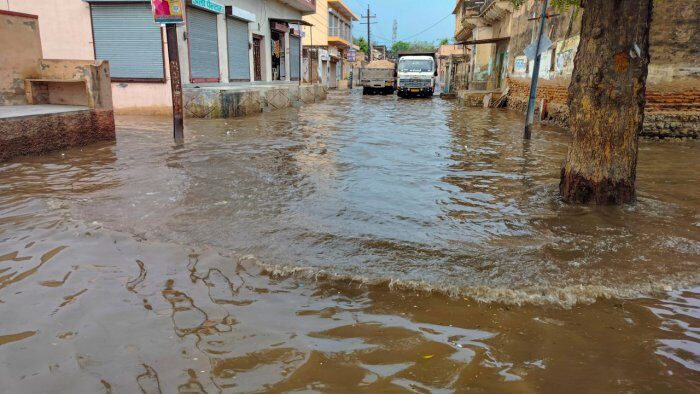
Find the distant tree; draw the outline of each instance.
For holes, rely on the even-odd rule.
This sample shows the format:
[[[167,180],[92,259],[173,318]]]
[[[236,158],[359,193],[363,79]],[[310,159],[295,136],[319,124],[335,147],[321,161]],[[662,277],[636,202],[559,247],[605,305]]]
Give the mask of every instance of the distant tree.
[[[398,41],[392,45],[391,52],[396,55],[400,52],[408,51],[415,52],[431,52],[436,50],[435,46],[431,42],[421,41],[410,42],[402,41]]]
[[[360,49],[360,51],[364,53],[368,52],[368,44],[365,38],[363,37],[353,37],[353,44],[357,45]]]
[[[411,47],[411,43],[404,41],[398,41],[393,44],[391,49],[395,56],[398,52],[403,51],[408,51]]]
[[[409,51],[422,52],[431,52],[436,50],[435,46],[433,42],[421,41],[415,41],[410,44]]]
[[[440,40],[439,44],[440,46],[444,45],[448,45],[450,43],[450,39],[448,38],[444,38]]]

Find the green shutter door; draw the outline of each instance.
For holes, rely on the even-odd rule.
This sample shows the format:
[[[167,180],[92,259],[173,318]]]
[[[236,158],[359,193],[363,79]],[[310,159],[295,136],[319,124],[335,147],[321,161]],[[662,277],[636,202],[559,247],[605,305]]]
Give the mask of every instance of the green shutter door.
[[[204,11],[194,8],[188,6],[186,15],[188,26],[189,53],[191,76],[191,80],[204,80],[219,81],[220,76],[219,71],[218,37],[217,30],[217,14]]]
[[[300,80],[300,63],[301,39],[298,37],[290,36],[290,64],[291,74],[290,76],[292,80]]]
[[[228,54],[229,80],[237,80],[250,81],[249,41],[248,34],[248,22],[232,18],[227,18],[227,40]]]
[[[92,4],[91,8],[95,53],[96,59],[109,61],[111,78],[148,79],[164,79],[164,63],[161,30],[160,26],[154,23],[150,4],[144,2],[137,4],[101,5]]]

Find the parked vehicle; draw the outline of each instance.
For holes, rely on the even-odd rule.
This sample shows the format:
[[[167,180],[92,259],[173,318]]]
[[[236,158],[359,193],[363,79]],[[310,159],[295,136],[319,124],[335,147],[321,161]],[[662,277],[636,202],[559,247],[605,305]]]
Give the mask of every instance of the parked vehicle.
[[[435,53],[429,52],[399,52],[397,62],[397,88],[399,97],[409,97],[413,96],[424,97],[431,97],[435,91],[437,72]]]
[[[379,93],[384,95],[393,93],[395,89],[395,63],[385,60],[377,60],[369,63],[360,69],[360,79],[363,90],[363,94],[375,94]]]

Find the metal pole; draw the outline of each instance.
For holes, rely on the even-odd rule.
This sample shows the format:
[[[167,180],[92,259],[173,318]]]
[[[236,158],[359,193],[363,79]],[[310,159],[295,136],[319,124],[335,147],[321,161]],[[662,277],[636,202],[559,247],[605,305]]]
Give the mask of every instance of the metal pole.
[[[368,55],[368,60],[370,63],[373,59],[372,60],[372,55],[371,34],[371,27],[370,29],[371,23],[370,10],[370,6],[368,3],[367,14],[367,35]]]
[[[182,85],[181,82],[179,55],[177,39],[177,28],[176,24],[166,24],[166,32],[168,52],[173,111],[173,133],[175,142],[179,144],[183,143],[184,139],[183,110]]]
[[[475,27],[474,30],[473,35],[475,43],[472,45],[471,60],[471,64],[468,76],[467,85],[467,90],[474,90],[473,86],[471,86],[474,80],[474,76],[475,64],[476,60],[477,46],[476,41],[478,41],[478,27]]]
[[[452,73],[452,70],[453,64],[451,56],[449,59],[448,68],[446,73],[448,73],[444,76],[445,84],[444,89],[444,93],[450,93],[450,85]]]
[[[311,26],[310,29],[310,37],[311,45],[309,50],[310,62],[310,76],[309,80],[312,85],[315,84],[315,79],[313,75],[314,71],[313,64],[313,54],[312,52],[314,47],[313,42],[313,26]]]
[[[540,51],[540,46],[545,25],[546,17],[546,13],[548,5],[548,0],[543,0],[543,6],[540,18],[540,23],[536,47],[536,56],[534,61],[532,78],[529,97],[524,134],[525,139],[531,139],[531,132],[534,116],[535,104],[541,57],[539,53]]]

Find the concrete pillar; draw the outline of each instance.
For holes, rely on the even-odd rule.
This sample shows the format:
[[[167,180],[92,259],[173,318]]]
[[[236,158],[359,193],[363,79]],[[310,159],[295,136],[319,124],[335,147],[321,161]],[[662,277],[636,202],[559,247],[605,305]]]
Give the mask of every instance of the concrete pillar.
[[[218,43],[219,61],[219,65],[220,83],[229,83],[228,56],[227,33],[226,15],[222,13],[223,14],[217,14],[217,27]]]

